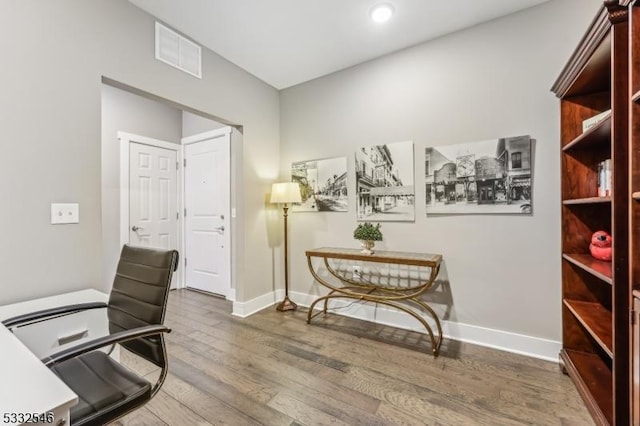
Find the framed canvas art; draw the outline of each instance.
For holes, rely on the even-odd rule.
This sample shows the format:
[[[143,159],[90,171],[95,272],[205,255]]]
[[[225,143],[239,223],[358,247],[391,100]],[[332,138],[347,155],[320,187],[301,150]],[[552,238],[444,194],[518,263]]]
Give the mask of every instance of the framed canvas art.
[[[357,210],[357,220],[362,221],[415,221],[414,159],[413,142],[407,141],[360,148],[355,154],[356,182]]]
[[[320,211],[335,212],[348,212],[347,195],[347,157],[303,161],[292,163],[291,171],[292,181],[299,184],[303,203],[292,205],[292,212],[316,212]]]
[[[494,140],[425,148],[425,202],[427,214],[531,214],[533,210],[532,205],[532,139],[528,135],[501,138]]]

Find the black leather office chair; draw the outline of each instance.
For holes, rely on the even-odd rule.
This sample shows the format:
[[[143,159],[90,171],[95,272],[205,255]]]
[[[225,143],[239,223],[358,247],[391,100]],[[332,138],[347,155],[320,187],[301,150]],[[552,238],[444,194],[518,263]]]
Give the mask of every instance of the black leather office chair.
[[[124,245],[108,303],[91,303],[60,307],[16,317],[2,322],[9,328],[25,323],[42,320],[48,317],[70,314],[89,309],[107,308],[110,335],[85,342],[42,359],[78,396],[80,402],[71,409],[71,425],[103,425],[124,415],[146,403],[158,392],[167,374],[167,357],[163,334],[172,331],[163,325],[169,289],[173,272],[177,269],[179,253],[174,250],[167,251]],[[96,350],[116,343],[161,368],[157,382],[152,386],[147,380],[128,370],[103,351]]]

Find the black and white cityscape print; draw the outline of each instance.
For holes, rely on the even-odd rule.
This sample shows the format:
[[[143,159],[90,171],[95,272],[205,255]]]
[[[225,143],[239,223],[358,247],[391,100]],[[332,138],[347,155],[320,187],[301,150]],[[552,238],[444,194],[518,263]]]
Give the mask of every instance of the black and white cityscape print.
[[[337,212],[348,212],[347,192],[347,157],[304,161],[292,163],[291,171],[292,181],[299,183],[303,203],[292,204],[292,211],[299,212],[316,212],[320,211]]]
[[[406,141],[360,148],[355,154],[357,213],[357,220],[362,221],[415,221],[414,158],[413,141]]]
[[[425,201],[427,214],[491,214],[495,213],[532,214],[532,138],[526,136],[507,137],[486,141],[425,148]]]

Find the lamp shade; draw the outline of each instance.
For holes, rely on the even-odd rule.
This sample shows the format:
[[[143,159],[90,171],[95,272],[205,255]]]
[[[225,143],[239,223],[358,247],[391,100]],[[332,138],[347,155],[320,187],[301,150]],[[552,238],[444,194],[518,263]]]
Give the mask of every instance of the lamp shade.
[[[286,182],[282,183],[274,183],[272,187],[270,203],[297,203],[301,202],[301,195],[300,191],[299,184],[295,182]]]

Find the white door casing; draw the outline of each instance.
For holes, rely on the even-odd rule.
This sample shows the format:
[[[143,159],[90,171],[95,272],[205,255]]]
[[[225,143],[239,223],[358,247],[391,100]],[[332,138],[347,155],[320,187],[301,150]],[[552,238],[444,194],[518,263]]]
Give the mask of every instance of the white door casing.
[[[230,126],[183,139],[185,164],[184,169],[184,200],[185,214],[184,249],[186,262],[185,271],[185,286],[229,297],[231,289],[231,243],[230,234],[231,230],[230,211]]]
[[[120,190],[121,212],[120,243],[167,249],[178,249],[181,236],[180,225],[179,202],[181,194],[181,178],[179,170],[181,155],[181,145],[122,132],[118,132],[121,145],[121,185]],[[174,273],[171,288],[180,287],[180,273]]]

